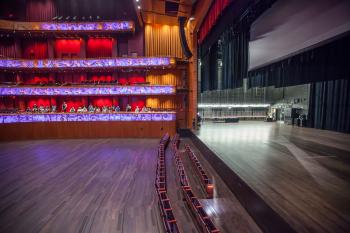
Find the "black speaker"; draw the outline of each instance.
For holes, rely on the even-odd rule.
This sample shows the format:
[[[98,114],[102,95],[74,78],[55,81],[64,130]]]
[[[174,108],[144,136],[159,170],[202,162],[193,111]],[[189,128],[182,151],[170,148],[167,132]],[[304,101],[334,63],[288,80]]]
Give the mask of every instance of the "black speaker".
[[[189,48],[187,42],[185,34],[185,30],[184,29],[186,21],[187,20],[186,17],[180,16],[179,18],[178,16],[179,30],[179,34],[182,48],[183,52],[188,59],[192,57],[192,53]]]

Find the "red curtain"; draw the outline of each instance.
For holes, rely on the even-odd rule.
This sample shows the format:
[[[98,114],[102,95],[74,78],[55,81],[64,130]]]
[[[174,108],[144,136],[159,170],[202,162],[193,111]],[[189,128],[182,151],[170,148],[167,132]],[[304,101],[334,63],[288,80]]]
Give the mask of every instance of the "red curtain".
[[[207,35],[211,30],[220,16],[223,11],[233,0],[216,0],[212,5],[209,10],[201,26],[200,27],[198,34],[199,43],[201,44]]]
[[[89,58],[108,57],[111,57],[112,55],[112,51],[113,39],[111,38],[89,38],[87,42],[87,47],[86,56]]]
[[[90,74],[89,76],[89,80],[96,81],[105,81],[110,82],[115,79],[113,78],[112,74]]]
[[[36,107],[45,106],[43,107],[47,106],[51,106],[51,104],[50,97],[30,97],[27,102],[27,107],[33,108],[33,105],[35,104],[38,106]]]
[[[57,39],[55,43],[55,57],[58,58],[68,58],[77,57],[80,53],[81,44],[81,40],[79,39]]]
[[[145,81],[145,77],[139,76],[133,76],[129,77],[129,83],[131,84],[144,83]]]
[[[70,96],[72,97],[62,97],[57,99],[57,104],[58,104],[57,108],[60,112],[62,107],[63,102],[66,102],[67,106],[67,111],[69,111],[73,106],[77,112],[78,107],[88,106],[88,97],[74,97]]]
[[[101,108],[104,106],[111,107],[109,106],[113,106],[113,98],[111,97],[91,97],[90,102],[90,103],[96,107],[97,106]]]
[[[16,56],[16,50],[15,43],[13,38],[1,38],[0,41],[0,57],[15,58]]]
[[[27,0],[26,3],[26,20],[29,21],[51,21],[53,17],[57,15],[54,0]]]
[[[138,106],[141,111],[142,108],[145,104],[145,97],[131,97],[130,100],[131,98],[131,103],[128,103],[131,105],[132,109],[132,111],[135,111],[136,107]]]
[[[22,46],[23,50],[22,57],[28,59],[44,59],[48,58],[48,45],[46,40],[26,40],[22,42]]]
[[[46,84],[50,82],[54,83],[55,82],[54,77],[51,76],[51,77],[47,74],[28,74],[26,75],[22,75],[23,79],[23,82],[26,84],[40,84],[42,82],[46,83]]]

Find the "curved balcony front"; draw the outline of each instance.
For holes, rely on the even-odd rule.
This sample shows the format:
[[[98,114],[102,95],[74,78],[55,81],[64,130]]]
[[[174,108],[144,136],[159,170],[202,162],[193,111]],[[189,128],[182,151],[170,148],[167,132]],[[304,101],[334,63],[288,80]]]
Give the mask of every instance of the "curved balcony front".
[[[176,61],[174,58],[166,57],[130,57],[126,58],[111,58],[89,59],[43,59],[39,60],[17,59],[0,59],[0,70],[6,71],[9,70],[28,70],[32,71],[43,70],[56,70],[60,71],[71,70],[92,70],[96,69],[111,70],[115,70],[128,68],[137,69],[137,68],[144,69],[160,69],[171,68],[176,65]]]
[[[136,85],[134,86],[103,86],[99,87],[93,86],[83,86],[75,87],[77,86],[66,87],[68,86],[62,87],[63,86],[57,87],[32,87],[25,86],[21,87],[15,86],[16,87],[6,86],[0,86],[0,96],[101,96],[124,95],[172,95],[176,94],[176,90],[175,86],[167,85]]]
[[[70,33],[106,33],[116,33],[135,32],[135,26],[133,21],[116,21],[94,22],[25,22],[4,20],[0,20],[0,31],[19,32],[24,32],[55,33],[59,32]]]

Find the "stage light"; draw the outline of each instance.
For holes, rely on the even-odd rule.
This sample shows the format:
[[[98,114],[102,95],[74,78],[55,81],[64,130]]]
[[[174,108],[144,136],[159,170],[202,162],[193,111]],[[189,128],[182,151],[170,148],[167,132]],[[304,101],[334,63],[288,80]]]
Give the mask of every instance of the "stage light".
[[[139,2],[139,0],[136,0],[136,2]]]
[[[141,9],[141,6],[138,6],[138,9]]]
[[[190,17],[189,20],[190,21],[194,20],[195,18],[194,17]]]
[[[270,107],[270,104],[218,104],[220,103],[216,104],[215,103],[213,104],[198,104],[198,108],[265,108]]]

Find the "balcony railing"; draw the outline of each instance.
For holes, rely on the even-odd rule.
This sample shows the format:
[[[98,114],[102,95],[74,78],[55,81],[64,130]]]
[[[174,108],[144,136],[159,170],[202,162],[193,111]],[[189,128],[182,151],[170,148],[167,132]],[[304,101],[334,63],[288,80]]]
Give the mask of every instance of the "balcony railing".
[[[91,96],[124,95],[172,95],[176,93],[175,86],[163,85],[152,85],[146,86],[142,85],[138,86],[115,86],[91,87],[87,86],[81,87],[27,87],[19,87],[7,86],[9,87],[0,86],[0,96]]]
[[[39,60],[17,59],[0,59],[0,70],[41,70],[50,69],[59,70],[88,69],[113,69],[136,68],[168,68],[176,66],[176,61],[174,58],[166,57],[129,57],[127,58],[111,58],[89,59],[47,59]]]
[[[134,32],[135,26],[133,21],[113,21],[107,22],[109,21],[103,22],[24,22],[4,20],[0,20],[0,30],[11,31],[11,32],[15,31],[32,32],[62,32],[66,33],[73,32],[71,33],[84,32],[104,32],[111,33],[130,32]]]

